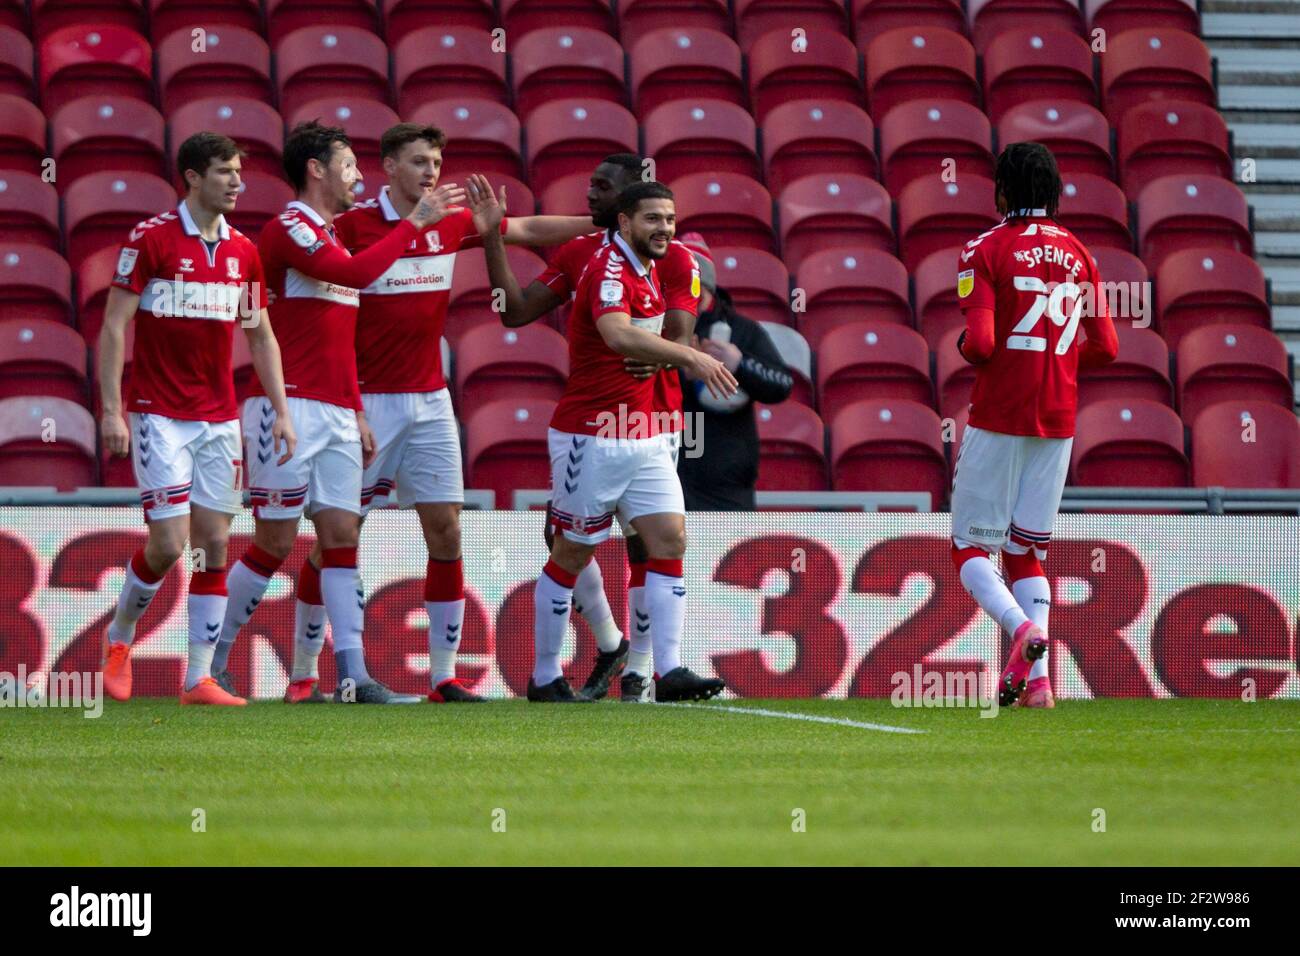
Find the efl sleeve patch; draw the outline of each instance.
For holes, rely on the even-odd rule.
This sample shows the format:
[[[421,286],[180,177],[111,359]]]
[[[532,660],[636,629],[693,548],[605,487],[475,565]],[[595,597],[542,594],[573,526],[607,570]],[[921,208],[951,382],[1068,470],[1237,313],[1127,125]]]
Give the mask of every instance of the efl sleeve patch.
[[[134,248],[122,248],[117,265],[116,274],[118,278],[123,280],[128,279],[132,275],[139,254],[139,250]]]
[[[622,303],[624,297],[623,284],[616,280],[605,279],[601,282],[600,291],[600,297],[603,303],[607,305],[616,305]]]
[[[314,245],[319,249],[317,236],[309,224],[299,221],[288,228],[288,235],[296,244],[305,249],[311,249]]]
[[[960,298],[964,298],[970,295],[974,288],[974,269],[959,272],[957,278],[957,290]]]

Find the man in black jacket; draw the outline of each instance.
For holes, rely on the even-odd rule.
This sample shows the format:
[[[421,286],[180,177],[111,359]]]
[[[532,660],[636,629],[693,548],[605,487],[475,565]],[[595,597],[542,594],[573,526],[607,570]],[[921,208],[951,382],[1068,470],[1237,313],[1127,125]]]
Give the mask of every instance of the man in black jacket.
[[[785,400],[791,392],[794,378],[761,324],[737,313],[727,291],[716,287],[716,273],[707,245],[698,233],[689,233],[680,238],[695,254],[700,267],[701,297],[696,327],[697,347],[726,364],[741,386],[732,398],[719,401],[682,371],[683,409],[695,429],[679,454],[678,468],[688,510],[754,510],[759,461],[759,445],[753,403],[775,404]]]

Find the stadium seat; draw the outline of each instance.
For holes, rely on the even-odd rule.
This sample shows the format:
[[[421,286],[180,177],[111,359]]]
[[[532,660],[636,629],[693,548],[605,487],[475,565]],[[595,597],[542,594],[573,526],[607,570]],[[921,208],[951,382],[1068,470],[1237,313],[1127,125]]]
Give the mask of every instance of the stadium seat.
[[[39,245],[2,241],[0,245],[0,321],[25,320],[70,324],[72,295],[71,271],[67,263],[58,253]]]
[[[639,117],[645,117],[655,108],[674,99],[719,99],[748,108],[748,95],[742,80],[742,59],[740,49],[730,37],[718,31],[703,28],[671,27],[651,31],[640,38],[628,51],[629,74],[635,111]]]
[[[564,336],[540,322],[519,328],[504,328],[499,325],[481,324],[465,331],[457,344],[455,378],[458,402],[463,408],[477,408],[496,400],[560,400],[569,372],[568,344]]]
[[[620,0],[618,5],[619,37],[624,48],[629,51],[645,35],[653,30],[674,27],[685,29],[707,29],[731,35],[731,19],[726,0]]]
[[[51,396],[85,405],[87,398],[87,349],[81,335],[66,322],[32,318],[0,318],[0,399],[26,395]]]
[[[1145,288],[1149,282],[1149,275],[1146,266],[1133,253],[1111,247],[1103,246],[1090,251],[1096,263],[1103,283],[1118,283],[1135,284]],[[1130,314],[1141,314],[1135,308]]]
[[[294,114],[300,106],[320,96],[322,90],[328,90],[331,97],[356,100],[368,99],[391,106],[387,47],[379,36],[357,26],[305,26],[287,35],[274,46],[280,111],[285,116]]]
[[[775,405],[755,404],[755,419],[759,440],[759,472],[756,488],[760,491],[824,491],[829,489],[827,474],[825,429],[822,419],[810,408],[791,399]]]
[[[169,141],[173,146],[171,159],[181,143],[195,133],[203,131],[217,132],[233,138],[244,152],[241,166],[244,176],[260,175],[283,178],[285,174],[282,159],[284,124],[280,115],[270,106],[259,100],[236,96],[216,96],[193,100],[174,110],[168,115],[167,126]]]
[[[799,268],[795,278],[796,291],[805,293],[804,311],[797,313],[799,329],[819,356],[823,355],[821,341],[829,332],[842,326],[865,321],[911,327],[911,311],[908,299],[908,276],[901,263],[890,254],[873,250],[842,248],[810,253]]]
[[[838,327],[826,333],[818,347],[818,407],[823,415],[834,421],[838,411],[855,401],[869,399],[908,399],[930,407],[934,406],[934,389],[930,374],[930,351],[922,337],[911,329],[898,324],[861,321]]]
[[[108,246],[86,257],[75,271],[76,281],[76,326],[89,347],[96,348],[102,324],[104,308],[110,284],[115,273],[120,251],[119,247]]]
[[[580,172],[587,173],[605,156],[617,152],[637,152],[638,132],[636,119],[623,107],[607,101],[569,98],[545,103],[532,112],[524,126],[529,152],[529,183],[544,184],[563,175]]]
[[[287,118],[287,126],[291,131],[298,123],[319,118],[322,123],[344,127],[351,142],[362,178],[355,191],[360,198],[373,198],[388,180],[383,171],[380,144],[382,134],[400,121],[397,113],[382,104],[368,100],[344,97],[328,97],[309,101]]]
[[[520,126],[517,117],[508,107],[490,100],[469,98],[453,98],[424,104],[408,116],[409,121],[438,126],[455,146],[444,158],[442,180],[450,181],[471,171],[485,174],[502,173],[515,177],[523,176]]]
[[[799,332],[790,326],[775,322],[762,321],[761,325],[794,377],[794,383],[788,399],[810,407],[815,405],[812,354],[809,344]],[[746,314],[742,309],[740,314]]]
[[[904,399],[873,399],[854,402],[841,409],[831,421],[831,466],[833,491],[875,491],[930,492],[932,509],[938,509],[945,499],[948,486],[948,466],[941,435],[943,425],[931,407]]]
[[[976,375],[976,367],[965,361],[957,351],[956,344],[964,325],[960,324],[948,329],[940,339],[935,349],[936,363],[936,390],[939,415],[944,418],[955,418],[964,410],[968,409]]]
[[[513,504],[513,492],[517,489],[549,489],[551,473],[547,434],[556,403],[545,399],[502,399],[468,410],[465,419],[467,488],[492,490],[496,497],[496,508],[510,508]]]
[[[475,30],[487,34],[497,22],[493,0],[381,0],[387,44],[395,48],[409,34],[436,24],[438,29],[454,33],[464,29]]]
[[[1214,176],[1174,175],[1161,177],[1149,183],[1138,196],[1136,206],[1138,237],[1138,253],[1151,271],[1158,271],[1163,260],[1172,253],[1189,248],[1222,248],[1254,255],[1249,208],[1245,196],[1233,182]]]
[[[54,31],[41,41],[39,47],[41,104],[47,115],[51,115],[68,102],[86,95],[130,97],[153,103],[152,48],[140,34],[126,27],[111,25],[74,25]]]
[[[1158,319],[1157,327],[1171,350],[1176,353],[1184,335],[1197,329],[1222,323],[1253,326],[1267,330],[1271,328],[1271,313],[1265,276],[1259,264],[1249,255],[1227,250],[1210,248],[1182,250],[1167,257],[1156,272]]]
[[[962,35],[942,28],[922,27],[905,27],[878,35],[866,48],[865,57],[869,112],[878,125],[894,106],[911,99],[951,99],[979,106],[980,92],[976,79],[976,60],[974,48]]]
[[[549,182],[542,191],[540,197],[540,213],[544,215],[590,215],[586,197],[591,177],[589,173],[572,173]],[[499,176],[492,176],[491,181],[495,189],[498,185]],[[511,189],[507,184],[507,198],[511,197]],[[512,200],[508,209],[516,208]]]
[[[1235,400],[1217,403],[1202,410],[1192,424],[1192,483],[1198,487],[1218,486],[1229,488],[1290,489],[1300,488],[1300,422],[1293,411],[1268,402]]]
[[[748,52],[748,75],[754,112],[760,123],[764,123],[772,109],[786,102],[809,99],[834,100],[855,104],[863,101],[857,50],[843,33],[824,29],[805,29],[805,33],[792,40],[791,29],[776,29],[758,38]]]
[[[0,26],[0,94],[14,95],[31,101],[34,93],[34,54],[31,42],[22,32],[13,28]]]
[[[746,247],[727,247],[715,245],[712,249],[718,286],[731,294],[736,310],[754,320],[791,326],[795,320],[790,308],[789,277],[785,264],[771,253]]]
[[[380,26],[380,13],[377,0],[265,0],[267,36],[272,47],[278,47],[281,40],[300,29],[328,25],[329,29],[348,30],[360,30],[378,33]]]
[[[0,486],[54,487],[62,491],[96,485],[95,443],[96,439],[95,419],[81,404],[60,397],[13,397],[0,400]],[[56,440],[46,440],[52,435]]]
[[[522,122],[538,106],[556,99],[583,98],[606,100],[621,105],[627,105],[627,95],[624,83],[624,52],[618,42],[603,30],[564,26],[534,30],[517,41],[511,52],[511,70],[515,109]]]
[[[253,30],[234,26],[221,26],[208,29],[205,52],[197,55],[193,49],[193,38],[188,30],[176,31],[160,41],[157,49],[159,90],[164,113],[170,119],[175,111],[194,101],[219,98],[230,103],[236,96],[271,105],[272,91],[270,50],[263,38]]]
[[[494,173],[487,177],[495,193],[499,194],[501,187],[506,187],[507,215],[522,216],[534,215],[537,211],[537,200],[530,188],[517,178],[501,173]],[[586,188],[589,177],[585,177],[578,185],[577,199],[578,203],[576,212],[560,214],[583,215],[589,214],[585,201]],[[447,179],[444,175],[439,182],[452,182],[457,180]]]
[[[501,23],[506,33],[514,42],[533,30],[550,28],[559,23],[572,27],[583,27],[613,32],[615,26],[612,0],[500,0]]]
[[[1110,313],[1115,325],[1128,324],[1143,328],[1150,328],[1156,324],[1155,307],[1152,297],[1148,272],[1141,260],[1131,253],[1111,247],[1101,246],[1091,251],[1098,268],[1102,284],[1102,290],[1106,295]]]
[[[1109,36],[1107,51],[1101,58],[1101,87],[1103,110],[1112,124],[1117,126],[1128,109],[1149,101],[1190,101],[1213,107],[1217,106],[1211,58],[1208,48],[1197,36],[1179,30],[1143,28]]]
[[[700,169],[739,175],[761,181],[762,172],[756,151],[756,128],[753,118],[743,107],[721,100],[678,99],[662,104],[644,117],[643,128],[646,155],[654,158],[656,170],[654,177],[665,183]]]
[[[1219,401],[1274,403],[1290,412],[1294,408],[1295,395],[1289,372],[1288,353],[1280,339],[1268,330],[1248,325],[1219,324],[1190,331],[1180,341],[1177,352],[1179,410],[1185,421],[1194,422],[1201,411]]]
[[[856,45],[863,51],[876,36],[896,28],[936,27],[950,30],[960,34],[967,34],[967,25],[960,0],[851,0],[850,7]]]
[[[178,201],[177,189],[159,177],[137,173],[119,173],[110,171],[89,174],[79,179],[69,187],[64,195],[64,223],[67,239],[67,259],[74,270],[86,256],[103,247],[120,247],[136,224],[162,212],[174,209]]]
[[[898,196],[898,231],[900,258],[909,269],[913,269],[931,253],[955,245],[963,245],[999,221],[994,202],[994,188],[991,180],[967,175],[961,178],[960,183],[943,183],[937,177],[918,179],[903,189]]]
[[[145,32],[145,6],[142,0],[31,0],[32,26],[32,38],[38,42],[51,33],[66,27],[88,24],[117,26],[141,34]]]
[[[774,107],[767,116],[763,131],[763,151],[767,188],[778,197],[786,186],[798,179],[813,173],[831,177],[847,174],[876,178],[878,173],[874,128],[870,118],[860,106],[831,99],[793,100]]]
[[[1110,179],[1084,173],[1062,175],[1062,187],[1058,215],[1059,221],[1079,238],[1089,251],[1108,246],[1130,252],[1133,248],[1133,237],[1128,225],[1128,204],[1122,191]]]
[[[891,195],[897,196],[906,185],[923,176],[939,176],[947,173],[947,178],[958,178],[971,174],[992,179],[994,172],[994,157],[991,150],[992,134],[988,118],[976,107],[960,101],[919,98],[902,103],[891,110],[879,123],[881,153],[882,179]]]
[[[0,0],[0,28],[6,28],[13,29],[26,34],[30,29],[26,0]]]
[[[71,101],[52,116],[50,122],[52,147],[57,169],[56,188],[62,193],[81,176],[101,170],[107,165],[116,171],[145,173],[166,177],[168,165],[165,155],[164,122],[161,114],[149,104],[132,98],[97,97],[92,95]]]
[[[875,180],[851,174],[828,176],[813,174],[801,178],[788,185],[781,194],[778,202],[783,258],[790,269],[797,270],[804,259],[815,252],[835,248],[855,250],[876,250],[893,254],[897,248],[893,232],[892,202],[886,189]]]
[[[1189,468],[1185,452],[1183,422],[1166,404],[1138,399],[1107,399],[1095,402],[1079,410],[1076,421],[1076,433],[1071,454],[1070,484],[1088,487],[1184,487],[1188,484]]]
[[[294,197],[294,191],[284,179],[259,174],[243,178],[241,185],[241,192],[234,212],[227,217],[230,224],[256,242],[262,228],[269,219],[280,214]]]
[[[1127,111],[1117,127],[1117,147],[1121,182],[1129,198],[1136,198],[1147,184],[1160,176],[1176,174],[1219,176],[1229,180],[1233,179],[1228,128],[1217,110],[1200,104],[1162,101],[1140,104]]]
[[[1114,362],[1099,368],[1078,371],[1078,407],[1082,408],[1097,401],[1111,399],[1152,401],[1172,407],[1173,391],[1169,369],[1169,351],[1163,339],[1151,329],[1135,327],[1127,322],[1115,321],[1115,327],[1120,349]]]
[[[508,103],[509,93],[506,78],[506,55],[493,51],[493,39],[488,31],[470,27],[449,28],[441,26],[430,26],[408,32],[393,47],[393,73],[399,112],[407,116],[426,102],[447,98],[472,97]]]
[[[1078,36],[1084,32],[1079,0],[968,0],[967,7],[974,47],[987,60],[988,52],[998,38],[1020,29],[1028,29],[1041,34],[1046,31],[1061,32]]]
[[[1109,36],[1114,36],[1128,30],[1156,28],[1182,30],[1194,35],[1200,35],[1200,24],[1195,0],[1083,0],[1089,32],[1100,28]]]
[[[1115,169],[1111,150],[1109,122],[1099,110],[1086,104],[1072,101],[1035,99],[1012,106],[1004,112],[997,126],[997,141],[1003,145],[1023,141],[1040,142],[1052,151],[1062,173],[1086,173],[1114,179]]]
[[[983,55],[984,95],[990,119],[996,124],[1009,108],[1030,99],[1050,99],[1056,102],[1075,101],[1095,107],[1097,101],[1092,52],[1087,43],[1075,33],[1053,29],[1025,28],[1003,31],[989,44]]]
[[[814,31],[848,37],[849,23],[844,4],[838,0],[734,0],[737,39],[742,49],[751,55],[761,39],[773,33],[783,33],[788,49],[792,36],[792,28],[800,28],[810,37]]]
[[[703,172],[686,175],[669,183],[678,209],[677,232],[699,231],[711,242],[724,246],[746,246],[775,253],[776,243],[772,228],[772,205],[770,193],[757,181],[736,174]]]
[[[963,248],[955,245],[933,252],[921,261],[914,271],[915,312],[919,331],[932,350],[936,349],[942,339],[951,329],[963,327],[964,323],[956,290],[958,266],[958,258]]]
[[[452,348],[459,351],[460,336],[475,325],[487,324],[500,329],[500,316],[491,309],[493,287],[488,277],[484,256],[477,252],[457,255],[454,267],[453,280],[444,334]],[[525,286],[544,270],[545,262],[529,249],[510,245],[507,249],[507,260],[520,283]]]
[[[256,0],[149,0],[149,36],[155,47],[177,30],[184,30],[188,36],[197,24],[207,29],[233,27],[260,33],[262,22],[261,4]]]
[[[6,242],[33,243],[55,251],[61,249],[59,198],[53,186],[36,175],[15,170],[0,170],[0,233]]]
[[[39,108],[27,99],[7,93],[0,93],[0,171],[18,171],[37,176],[41,174],[43,161],[47,155],[47,143],[46,117]]]

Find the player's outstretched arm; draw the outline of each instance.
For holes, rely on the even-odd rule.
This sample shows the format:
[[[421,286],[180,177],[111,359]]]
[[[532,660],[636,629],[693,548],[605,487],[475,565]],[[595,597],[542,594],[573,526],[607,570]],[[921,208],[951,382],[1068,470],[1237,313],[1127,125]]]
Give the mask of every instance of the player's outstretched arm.
[[[511,218],[507,221],[504,236],[505,243],[510,244],[540,247],[559,245],[581,235],[592,232],[596,227],[589,217],[543,215]]]
[[[668,340],[659,335],[634,326],[628,313],[608,312],[598,316],[597,327],[607,345],[617,353],[643,362],[673,365],[686,370],[704,383],[716,398],[727,398],[736,392],[737,381],[722,362],[704,353]]]
[[[473,222],[483,242],[486,263],[490,281],[494,289],[501,289],[504,296],[502,322],[506,327],[520,327],[528,324],[562,304],[563,299],[542,283],[534,281],[523,290],[509,265],[500,225],[505,215],[506,203],[505,186],[501,187],[499,196],[495,195],[485,177],[474,173],[466,180],[467,206],[471,211]]]
[[[254,369],[276,415],[276,419],[272,429],[273,450],[279,453],[283,444],[283,452],[276,463],[281,465],[291,459],[296,447],[296,435],[287,404],[280,350],[270,324],[267,310],[263,307],[254,322],[244,324]]]
[[[129,451],[130,431],[124,418],[121,385],[125,354],[125,330],[139,306],[140,295],[117,287],[110,287],[98,345],[98,371],[101,393],[101,434],[105,449],[115,457],[124,457]]]

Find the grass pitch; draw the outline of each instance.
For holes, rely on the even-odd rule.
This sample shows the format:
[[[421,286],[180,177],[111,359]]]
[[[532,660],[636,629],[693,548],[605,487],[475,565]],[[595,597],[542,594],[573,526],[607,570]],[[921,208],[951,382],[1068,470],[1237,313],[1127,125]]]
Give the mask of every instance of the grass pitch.
[[[92,721],[73,710],[0,710],[0,863],[45,865],[476,864],[964,864],[1235,865],[1300,863],[1300,703],[1185,700],[1066,702],[1052,712],[1003,711],[996,719],[980,719],[975,709],[896,709],[884,700],[731,701],[724,704],[921,729],[914,735],[740,713],[715,706],[541,706],[515,701],[473,706],[370,707],[254,705],[242,710],[181,709],[174,700],[141,700],[114,706]],[[194,832],[196,810],[202,810],[207,832]]]

